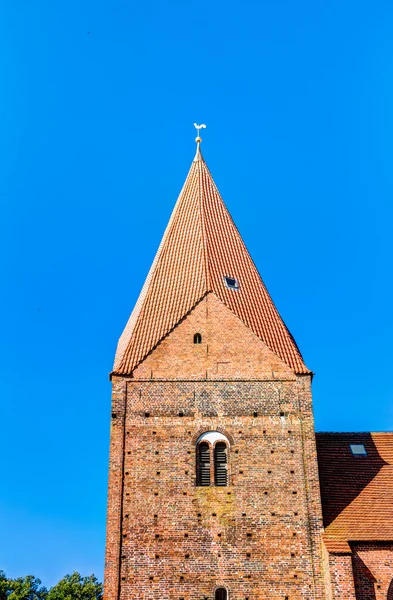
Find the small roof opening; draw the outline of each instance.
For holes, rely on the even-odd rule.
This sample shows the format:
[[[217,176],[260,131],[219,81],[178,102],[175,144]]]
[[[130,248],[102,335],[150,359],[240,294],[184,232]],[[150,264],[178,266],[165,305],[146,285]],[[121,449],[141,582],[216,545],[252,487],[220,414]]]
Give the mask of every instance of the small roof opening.
[[[367,452],[365,448],[364,444],[350,444],[350,448],[353,455],[360,456],[367,456]]]
[[[239,289],[239,284],[235,277],[231,277],[225,276],[224,279],[225,284],[227,288],[234,289]]]

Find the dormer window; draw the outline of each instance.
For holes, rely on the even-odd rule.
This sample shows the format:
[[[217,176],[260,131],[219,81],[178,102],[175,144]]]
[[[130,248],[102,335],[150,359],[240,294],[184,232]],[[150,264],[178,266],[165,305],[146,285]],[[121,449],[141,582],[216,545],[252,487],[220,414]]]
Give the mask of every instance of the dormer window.
[[[232,277],[225,276],[224,279],[225,284],[227,288],[232,289],[239,289],[239,284],[236,278]]]
[[[353,455],[358,456],[367,456],[367,452],[365,448],[364,444],[350,444],[350,448]]]

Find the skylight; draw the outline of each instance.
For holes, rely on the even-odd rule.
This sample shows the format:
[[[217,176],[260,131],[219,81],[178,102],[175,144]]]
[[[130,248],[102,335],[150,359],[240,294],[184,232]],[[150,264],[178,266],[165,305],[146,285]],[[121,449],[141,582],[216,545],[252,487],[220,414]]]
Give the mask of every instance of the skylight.
[[[224,277],[224,281],[225,283],[227,288],[234,289],[238,289],[239,287],[238,281],[235,278],[226,276]]]
[[[367,452],[364,445],[362,444],[350,444],[350,448],[353,455],[360,456],[366,456],[367,454]]]

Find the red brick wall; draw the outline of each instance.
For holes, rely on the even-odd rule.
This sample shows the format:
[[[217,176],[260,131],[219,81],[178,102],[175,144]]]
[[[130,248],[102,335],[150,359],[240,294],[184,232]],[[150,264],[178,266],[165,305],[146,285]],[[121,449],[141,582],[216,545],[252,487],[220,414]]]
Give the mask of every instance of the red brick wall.
[[[137,379],[205,379],[226,378],[256,379],[296,379],[293,371],[286,365],[211,292],[190,313],[157,347],[134,371],[133,377]],[[202,344],[193,344],[194,333],[202,334]]]
[[[393,579],[393,544],[388,544],[378,543],[376,544],[368,543],[359,544],[353,545],[353,566],[355,583],[356,595],[357,600],[392,600],[388,598],[388,591]]]
[[[112,383],[112,416],[111,421],[109,475],[108,486],[107,526],[106,537],[105,578],[104,578],[106,598],[119,598],[119,579],[121,534],[123,491],[123,487],[125,428],[126,385],[126,381],[122,379],[114,379]]]
[[[392,600],[388,595],[393,579],[393,544],[365,542],[351,544],[352,553],[333,553],[329,554],[332,586],[334,600]]]
[[[222,304],[211,294],[151,353],[129,378],[113,378],[114,396],[112,422],[105,592],[106,600],[159,598],[197,600],[214,597],[214,589],[222,584],[228,588],[230,600],[261,599],[327,599],[321,548],[321,513],[309,376],[296,376]],[[220,430],[233,440],[229,454],[229,485],[224,488],[201,488],[195,486],[195,440],[203,431]],[[203,344],[193,345],[193,334],[202,333]],[[126,404],[122,404],[126,383],[127,387]]]
[[[329,562],[332,591],[332,598],[335,600],[356,600],[353,574],[352,563],[352,558],[350,553],[346,554],[336,554],[334,553],[329,555]]]

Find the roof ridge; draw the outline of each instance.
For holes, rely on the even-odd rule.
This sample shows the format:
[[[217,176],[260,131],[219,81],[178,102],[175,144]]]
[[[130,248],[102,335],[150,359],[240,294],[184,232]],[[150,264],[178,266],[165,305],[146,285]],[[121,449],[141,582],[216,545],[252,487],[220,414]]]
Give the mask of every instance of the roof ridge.
[[[337,436],[342,435],[342,436],[347,435],[369,435],[388,434],[392,434],[393,436],[393,431],[391,430],[387,430],[385,431],[341,431],[343,432],[337,431],[315,431],[316,435],[333,435]]]
[[[204,174],[203,165],[207,169],[204,159],[198,162],[198,174],[199,184],[198,188],[199,196],[199,203],[201,226],[203,242],[204,262],[206,281],[207,290],[210,291],[211,289],[211,279],[208,256],[207,249],[207,238],[205,218],[204,210],[203,191],[203,172]],[[199,150],[199,143],[198,148]]]

